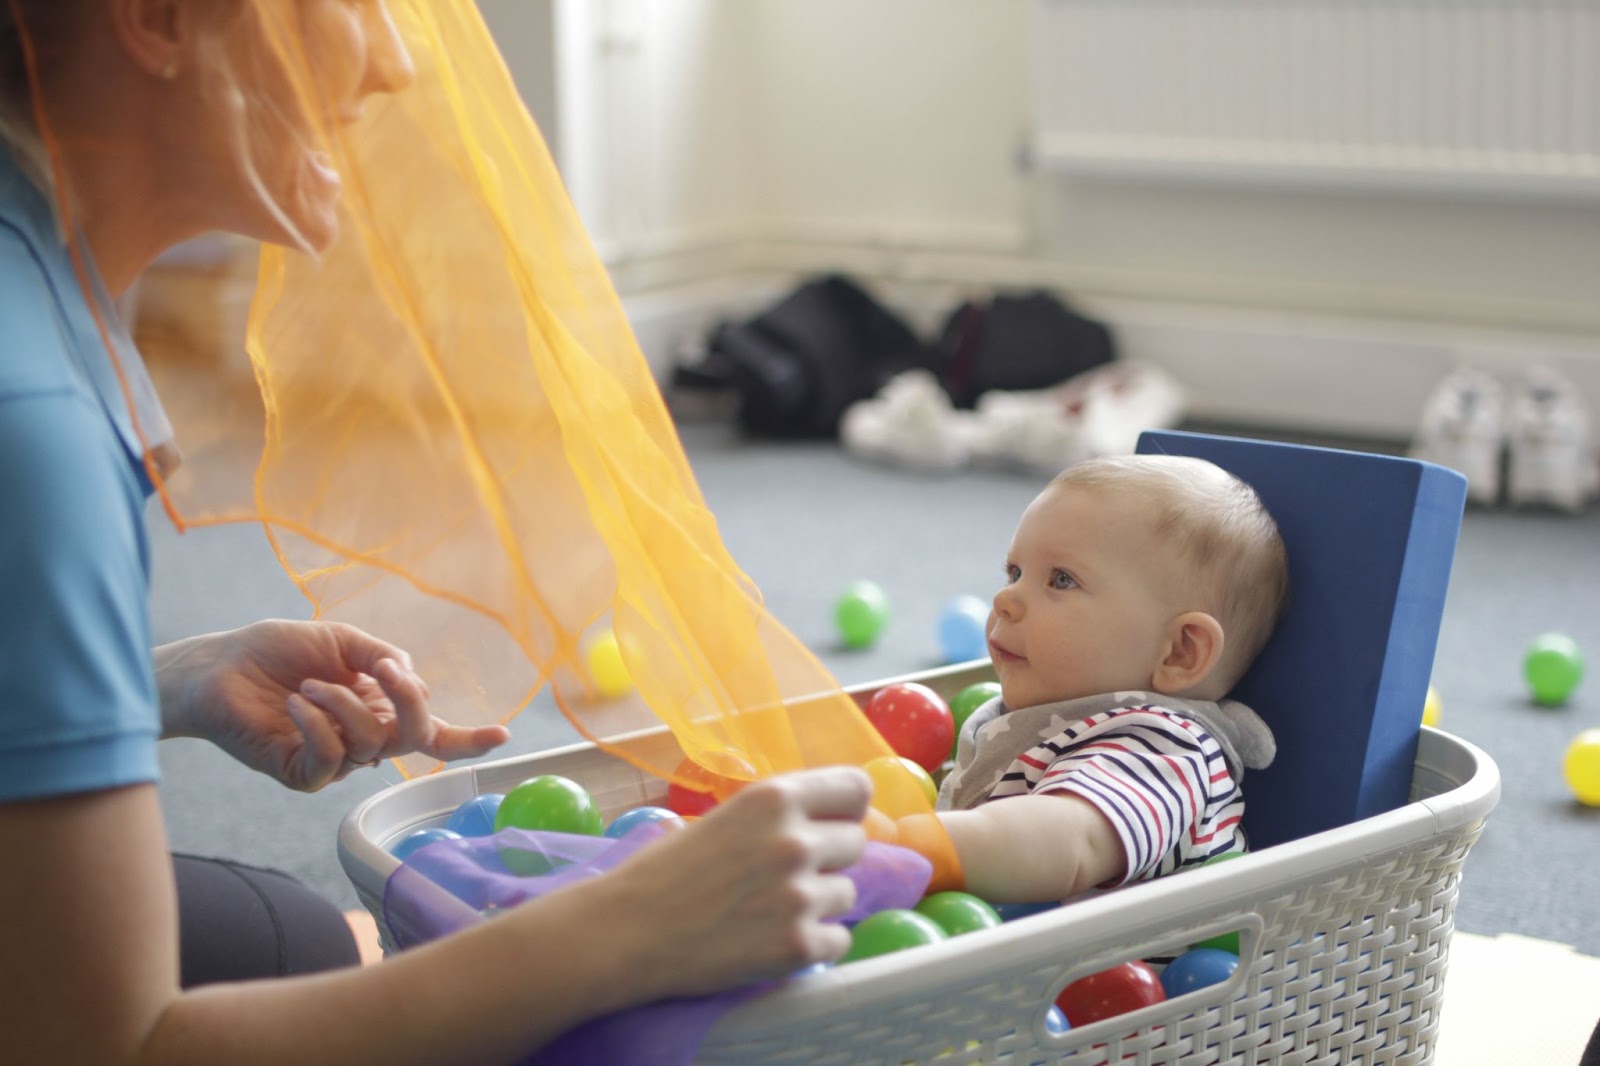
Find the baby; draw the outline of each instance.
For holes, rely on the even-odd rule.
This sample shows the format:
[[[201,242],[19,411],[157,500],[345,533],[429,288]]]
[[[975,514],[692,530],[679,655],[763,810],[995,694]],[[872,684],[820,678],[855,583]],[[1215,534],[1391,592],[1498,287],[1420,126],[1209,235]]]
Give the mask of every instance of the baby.
[[[974,712],[960,731],[955,765],[940,789],[936,814],[907,817],[898,822],[899,841],[933,855],[936,817],[954,846],[962,871],[942,870],[934,887],[955,887],[964,875],[966,890],[992,902],[1039,902],[1168,873],[1242,849],[1242,771],[1268,766],[1276,748],[1266,723],[1242,703],[1224,699],[1264,646],[1288,599],[1287,562],[1276,524],[1251,488],[1213,464],[1194,458],[1152,455],[1099,458],[1075,465],[1054,479],[1023,513],[1006,561],[1006,583],[995,597],[987,631],[1002,695]]]

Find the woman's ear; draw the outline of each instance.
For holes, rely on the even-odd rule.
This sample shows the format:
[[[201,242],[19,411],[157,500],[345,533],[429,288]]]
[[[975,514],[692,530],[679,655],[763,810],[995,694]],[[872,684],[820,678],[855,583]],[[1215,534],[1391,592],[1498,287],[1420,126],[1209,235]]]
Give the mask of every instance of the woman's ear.
[[[110,8],[113,31],[118,42],[133,64],[148,74],[170,80],[182,72],[185,42],[193,12],[183,0],[111,0]]]
[[[1161,661],[1157,663],[1153,678],[1153,687],[1156,692],[1166,695],[1194,694],[1206,698],[1217,698],[1199,690],[1221,659],[1225,637],[1220,623],[1209,613],[1194,611],[1177,616],[1170,625]]]

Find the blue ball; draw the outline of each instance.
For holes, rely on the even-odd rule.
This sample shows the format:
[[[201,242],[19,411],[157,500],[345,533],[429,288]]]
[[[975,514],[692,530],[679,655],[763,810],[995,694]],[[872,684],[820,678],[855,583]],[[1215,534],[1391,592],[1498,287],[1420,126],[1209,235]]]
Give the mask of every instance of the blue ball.
[[[1047,1031],[1053,1034],[1060,1034],[1070,1031],[1071,1027],[1070,1023],[1059,1007],[1052,1005],[1047,1011],[1045,1017],[1045,1024]]]
[[[446,822],[446,827],[466,838],[493,835],[497,811],[505,795],[498,793],[485,793],[473,797],[459,805]]]
[[[938,622],[938,641],[945,663],[953,663],[985,658],[988,654],[987,631],[989,604],[977,596],[963,595],[954,598],[945,605]]]
[[[402,863],[420,848],[438,841],[452,839],[462,839],[462,835],[445,827],[429,827],[412,832],[391,847],[389,852]]]
[[[1240,961],[1237,955],[1215,948],[1196,948],[1182,954],[1167,965],[1161,975],[1161,984],[1169,999],[1225,981],[1233,975]]]
[[[1004,923],[1025,917],[1055,909],[1061,905],[1058,901],[1033,903],[1005,903],[992,905]]]
[[[604,829],[603,835],[617,840],[639,826],[659,824],[664,828],[681,827],[684,823],[682,817],[675,812],[659,806],[644,806],[631,809],[620,814]]]

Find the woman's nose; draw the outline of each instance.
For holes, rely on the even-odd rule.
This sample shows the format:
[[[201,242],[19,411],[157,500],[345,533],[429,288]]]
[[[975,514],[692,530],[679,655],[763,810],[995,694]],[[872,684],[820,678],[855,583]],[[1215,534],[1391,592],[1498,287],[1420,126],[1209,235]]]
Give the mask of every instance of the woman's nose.
[[[410,86],[415,81],[415,67],[386,3],[378,3],[367,6],[366,30],[368,41],[367,66],[361,87],[362,96],[378,93],[397,93]]]

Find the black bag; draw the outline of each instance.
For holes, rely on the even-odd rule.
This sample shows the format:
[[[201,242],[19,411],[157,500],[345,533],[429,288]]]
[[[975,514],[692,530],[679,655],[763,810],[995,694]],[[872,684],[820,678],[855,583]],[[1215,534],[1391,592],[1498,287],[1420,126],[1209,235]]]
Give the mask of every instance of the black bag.
[[[846,277],[828,276],[806,282],[774,306],[749,320],[719,325],[711,334],[704,362],[678,371],[674,383],[691,388],[721,381],[739,396],[738,418],[743,428],[752,435],[785,438],[835,437],[842,413],[853,403],[873,396],[895,373],[927,363],[929,351],[900,319]]]
[[[954,405],[970,409],[984,392],[992,390],[1021,391],[1048,388],[1085,371],[1112,361],[1116,354],[1113,335],[1105,324],[1079,315],[1047,291],[996,296],[987,302],[969,302],[958,306],[947,318],[937,347],[939,372]]]

